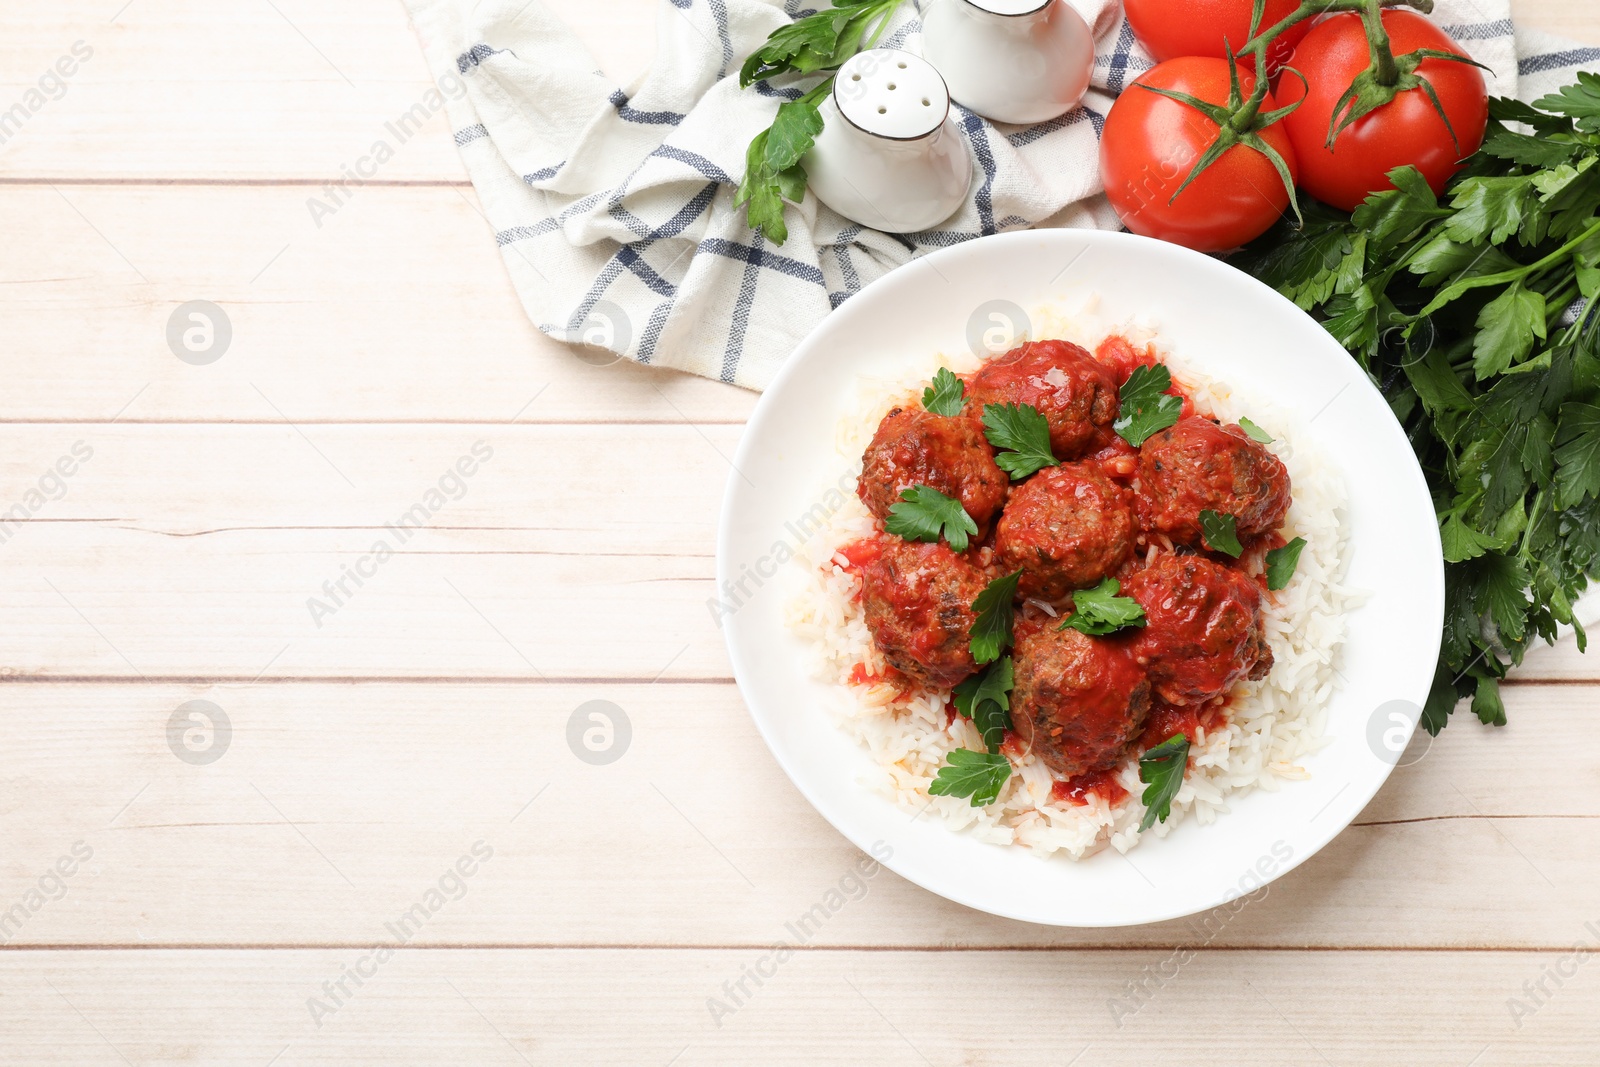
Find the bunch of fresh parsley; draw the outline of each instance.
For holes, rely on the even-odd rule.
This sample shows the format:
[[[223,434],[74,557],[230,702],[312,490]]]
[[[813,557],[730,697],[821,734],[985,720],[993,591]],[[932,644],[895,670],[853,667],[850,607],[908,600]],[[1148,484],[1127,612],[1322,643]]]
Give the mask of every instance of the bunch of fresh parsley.
[[[745,205],[748,224],[779,246],[787,239],[783,202],[799,203],[805,195],[807,175],[800,161],[824,126],[819,105],[832,89],[832,74],[805,93],[780,105],[771,127],[758,134],[747,148],[746,171],[735,195],[735,206]],[[746,60],[739,75],[742,88],[783,75],[810,75],[835,70],[857,52],[874,46],[901,0],[837,0],[829,9],[801,18],[772,32],[765,44]]]
[[[1574,626],[1580,650],[1587,642],[1572,605],[1600,568],[1600,215],[1600,75],[1582,73],[1576,83],[1531,105],[1494,99],[1485,143],[1437,199],[1416,171],[1404,167],[1389,175],[1397,189],[1371,197],[1350,216],[1312,206],[1301,229],[1283,223],[1233,260],[1314,314],[1367,371],[1407,433],[1432,490],[1447,567],[1446,613],[1441,656],[1421,723],[1436,734],[1463,697],[1484,724],[1505,723],[1498,683],[1537,637],[1554,642],[1561,624]]]

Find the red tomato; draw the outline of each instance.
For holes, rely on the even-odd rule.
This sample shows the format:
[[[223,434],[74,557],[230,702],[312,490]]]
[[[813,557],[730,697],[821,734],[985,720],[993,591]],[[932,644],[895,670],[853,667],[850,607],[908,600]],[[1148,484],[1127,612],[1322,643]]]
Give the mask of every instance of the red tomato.
[[[1351,210],[1371,193],[1392,188],[1386,176],[1389,170],[1408,164],[1416,166],[1436,193],[1482,143],[1487,119],[1486,89],[1480,70],[1464,63],[1437,59],[1424,59],[1416,73],[1432,84],[1459,142],[1459,147],[1422,87],[1410,89],[1343,130],[1331,151],[1325,147],[1334,107],[1357,75],[1368,67],[1371,55],[1360,15],[1340,12],[1319,23],[1296,47],[1291,65],[1305,77],[1308,88],[1286,72],[1277,88],[1284,106],[1304,98],[1304,103],[1283,120],[1303,171],[1300,186],[1312,195],[1342,210]],[[1409,11],[1385,10],[1381,18],[1396,57],[1425,48],[1461,53],[1448,36],[1423,16]]]
[[[1236,248],[1264,232],[1287,209],[1288,192],[1269,158],[1252,148],[1236,145],[1218,159],[1171,203],[1172,197],[1220,132],[1217,124],[1194,108],[1137,87],[1146,85],[1178,91],[1212,103],[1225,104],[1230,82],[1227,60],[1187,56],[1157,65],[1120,94],[1107,116],[1101,140],[1100,169],[1109,200],[1126,227],[1133,232],[1209,252]],[[1283,157],[1292,176],[1297,173],[1296,157],[1280,122],[1260,132],[1263,139]],[[1247,71],[1241,71],[1241,89],[1247,97],[1256,79]],[[1267,112],[1278,106],[1269,92],[1260,109]]]
[[[1158,62],[1190,56],[1226,58],[1225,40],[1236,52],[1248,42],[1253,0],[1124,0],[1126,16],[1136,37]],[[1269,55],[1269,69],[1276,72],[1312,25],[1309,19],[1287,30],[1275,40]],[[1300,7],[1299,0],[1267,0],[1258,31],[1270,28]]]

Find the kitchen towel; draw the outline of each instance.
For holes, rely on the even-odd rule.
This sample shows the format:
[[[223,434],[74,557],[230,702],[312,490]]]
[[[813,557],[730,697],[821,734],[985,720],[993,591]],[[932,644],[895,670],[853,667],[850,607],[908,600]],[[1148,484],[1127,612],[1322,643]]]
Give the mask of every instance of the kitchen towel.
[[[1152,65],[1113,0],[1073,0],[1097,33],[1093,86],[1079,107],[1058,119],[1027,127],[995,125],[955,105],[951,111],[977,166],[964,208],[936,229],[902,236],[878,232],[845,220],[809,196],[787,213],[789,239],[779,247],[749,229],[733,200],[748,142],[799,89],[737,86],[739,65],[775,28],[811,12],[799,0],[658,0],[656,56],[649,70],[627,87],[610,82],[575,35],[538,0],[406,0],[434,77],[442,87],[455,138],[523,304],[539,330],[564,341],[594,345],[641,363],[675,368],[760,390],[817,322],[864,285],[922,253],[983,235],[1040,225],[1117,228],[1096,173],[1098,134],[1116,93]],[[1491,67],[1490,92],[1533,100],[1600,62],[1600,50],[1513,27],[1509,0],[1438,0],[1432,17],[1475,58]],[[919,51],[921,3],[951,0],[906,0],[879,44]]]

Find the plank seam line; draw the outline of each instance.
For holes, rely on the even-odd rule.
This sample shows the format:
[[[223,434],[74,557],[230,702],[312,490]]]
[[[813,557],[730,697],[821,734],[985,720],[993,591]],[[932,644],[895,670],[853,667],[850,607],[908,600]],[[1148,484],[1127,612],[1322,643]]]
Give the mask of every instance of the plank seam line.
[[[674,685],[734,685],[733,677],[565,676],[471,676],[466,675],[404,676],[371,675],[331,676],[302,675],[298,676],[206,675],[164,675],[151,674],[140,677],[120,675],[0,675],[0,685],[177,685],[210,686],[240,684],[247,685],[358,685],[397,684],[472,685]]]
[[[1139,952],[1168,950],[1179,947],[1191,947],[1208,952],[1248,952],[1471,953],[1510,953],[1525,954],[1571,952],[1571,944],[1540,946],[1433,945],[1415,946],[1357,945],[1200,945],[1191,940],[1135,944],[1037,945],[912,945],[858,944],[790,946],[796,953],[1003,953]],[[316,951],[338,951],[371,949],[372,941],[315,943],[60,943],[18,944],[0,945],[0,952],[67,952]],[[453,944],[413,944],[391,946],[397,951],[462,951],[715,952],[771,951],[771,942],[669,944],[631,943],[463,943]]]
[[[69,186],[74,187],[248,187],[321,188],[337,178],[195,178],[173,177],[42,177],[2,176],[0,186],[27,187]],[[418,188],[471,188],[471,180],[464,179],[378,179],[364,180],[359,184],[363,187]]]

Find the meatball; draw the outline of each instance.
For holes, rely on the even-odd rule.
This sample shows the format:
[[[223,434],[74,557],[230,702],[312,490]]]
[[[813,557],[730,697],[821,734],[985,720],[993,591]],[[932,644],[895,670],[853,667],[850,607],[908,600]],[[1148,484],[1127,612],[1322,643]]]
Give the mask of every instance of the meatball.
[[[1133,657],[1146,669],[1160,699],[1178,705],[1197,705],[1224,694],[1240,679],[1264,677],[1274,661],[1262,629],[1260,587],[1248,576],[1198,555],[1167,555],[1123,582],[1121,593],[1140,602],[1148,622],[1133,640]]]
[[[1075,459],[1104,443],[1119,412],[1118,386],[1113,372],[1080,347],[1057,339],[1026,343],[987,363],[973,375],[967,386],[968,414],[980,418],[985,404],[1030,404],[1044,415],[1049,425],[1051,448],[1058,459]]]
[[[999,521],[995,545],[997,560],[1006,573],[1022,568],[1019,590],[1023,596],[1052,601],[1061,599],[1072,590],[1092,586],[1127,561],[1133,551],[1136,528],[1131,491],[1108,479],[1094,463],[1079,463],[1047,468],[1014,489]]]
[[[880,423],[863,457],[863,471],[857,487],[862,501],[877,518],[884,520],[904,489],[924,484],[959,501],[978,527],[980,540],[985,535],[990,521],[1003,504],[1010,478],[995,465],[993,447],[988,443],[979,420],[965,416],[941,416],[921,408],[893,408]]]
[[[885,535],[880,553],[862,567],[862,596],[867,625],[881,654],[890,665],[912,678],[935,688],[949,688],[978,669],[969,648],[970,630],[975,618],[971,606],[992,576],[966,556],[955,554],[943,542],[919,543]]]
[[[1236,425],[1222,425],[1191,415],[1147,439],[1140,450],[1137,504],[1140,526],[1166,535],[1181,544],[1202,544],[1199,516],[1203,509],[1234,516],[1240,537],[1267,533],[1282,524],[1291,502],[1289,475],[1280,460]]]
[[[1019,624],[1014,655],[1013,728],[1023,743],[1053,771],[1071,778],[1115,765],[1125,754],[1138,735],[1151,706],[1151,685],[1123,639],[1090,637],[1072,629],[1061,630],[1052,622]]]

